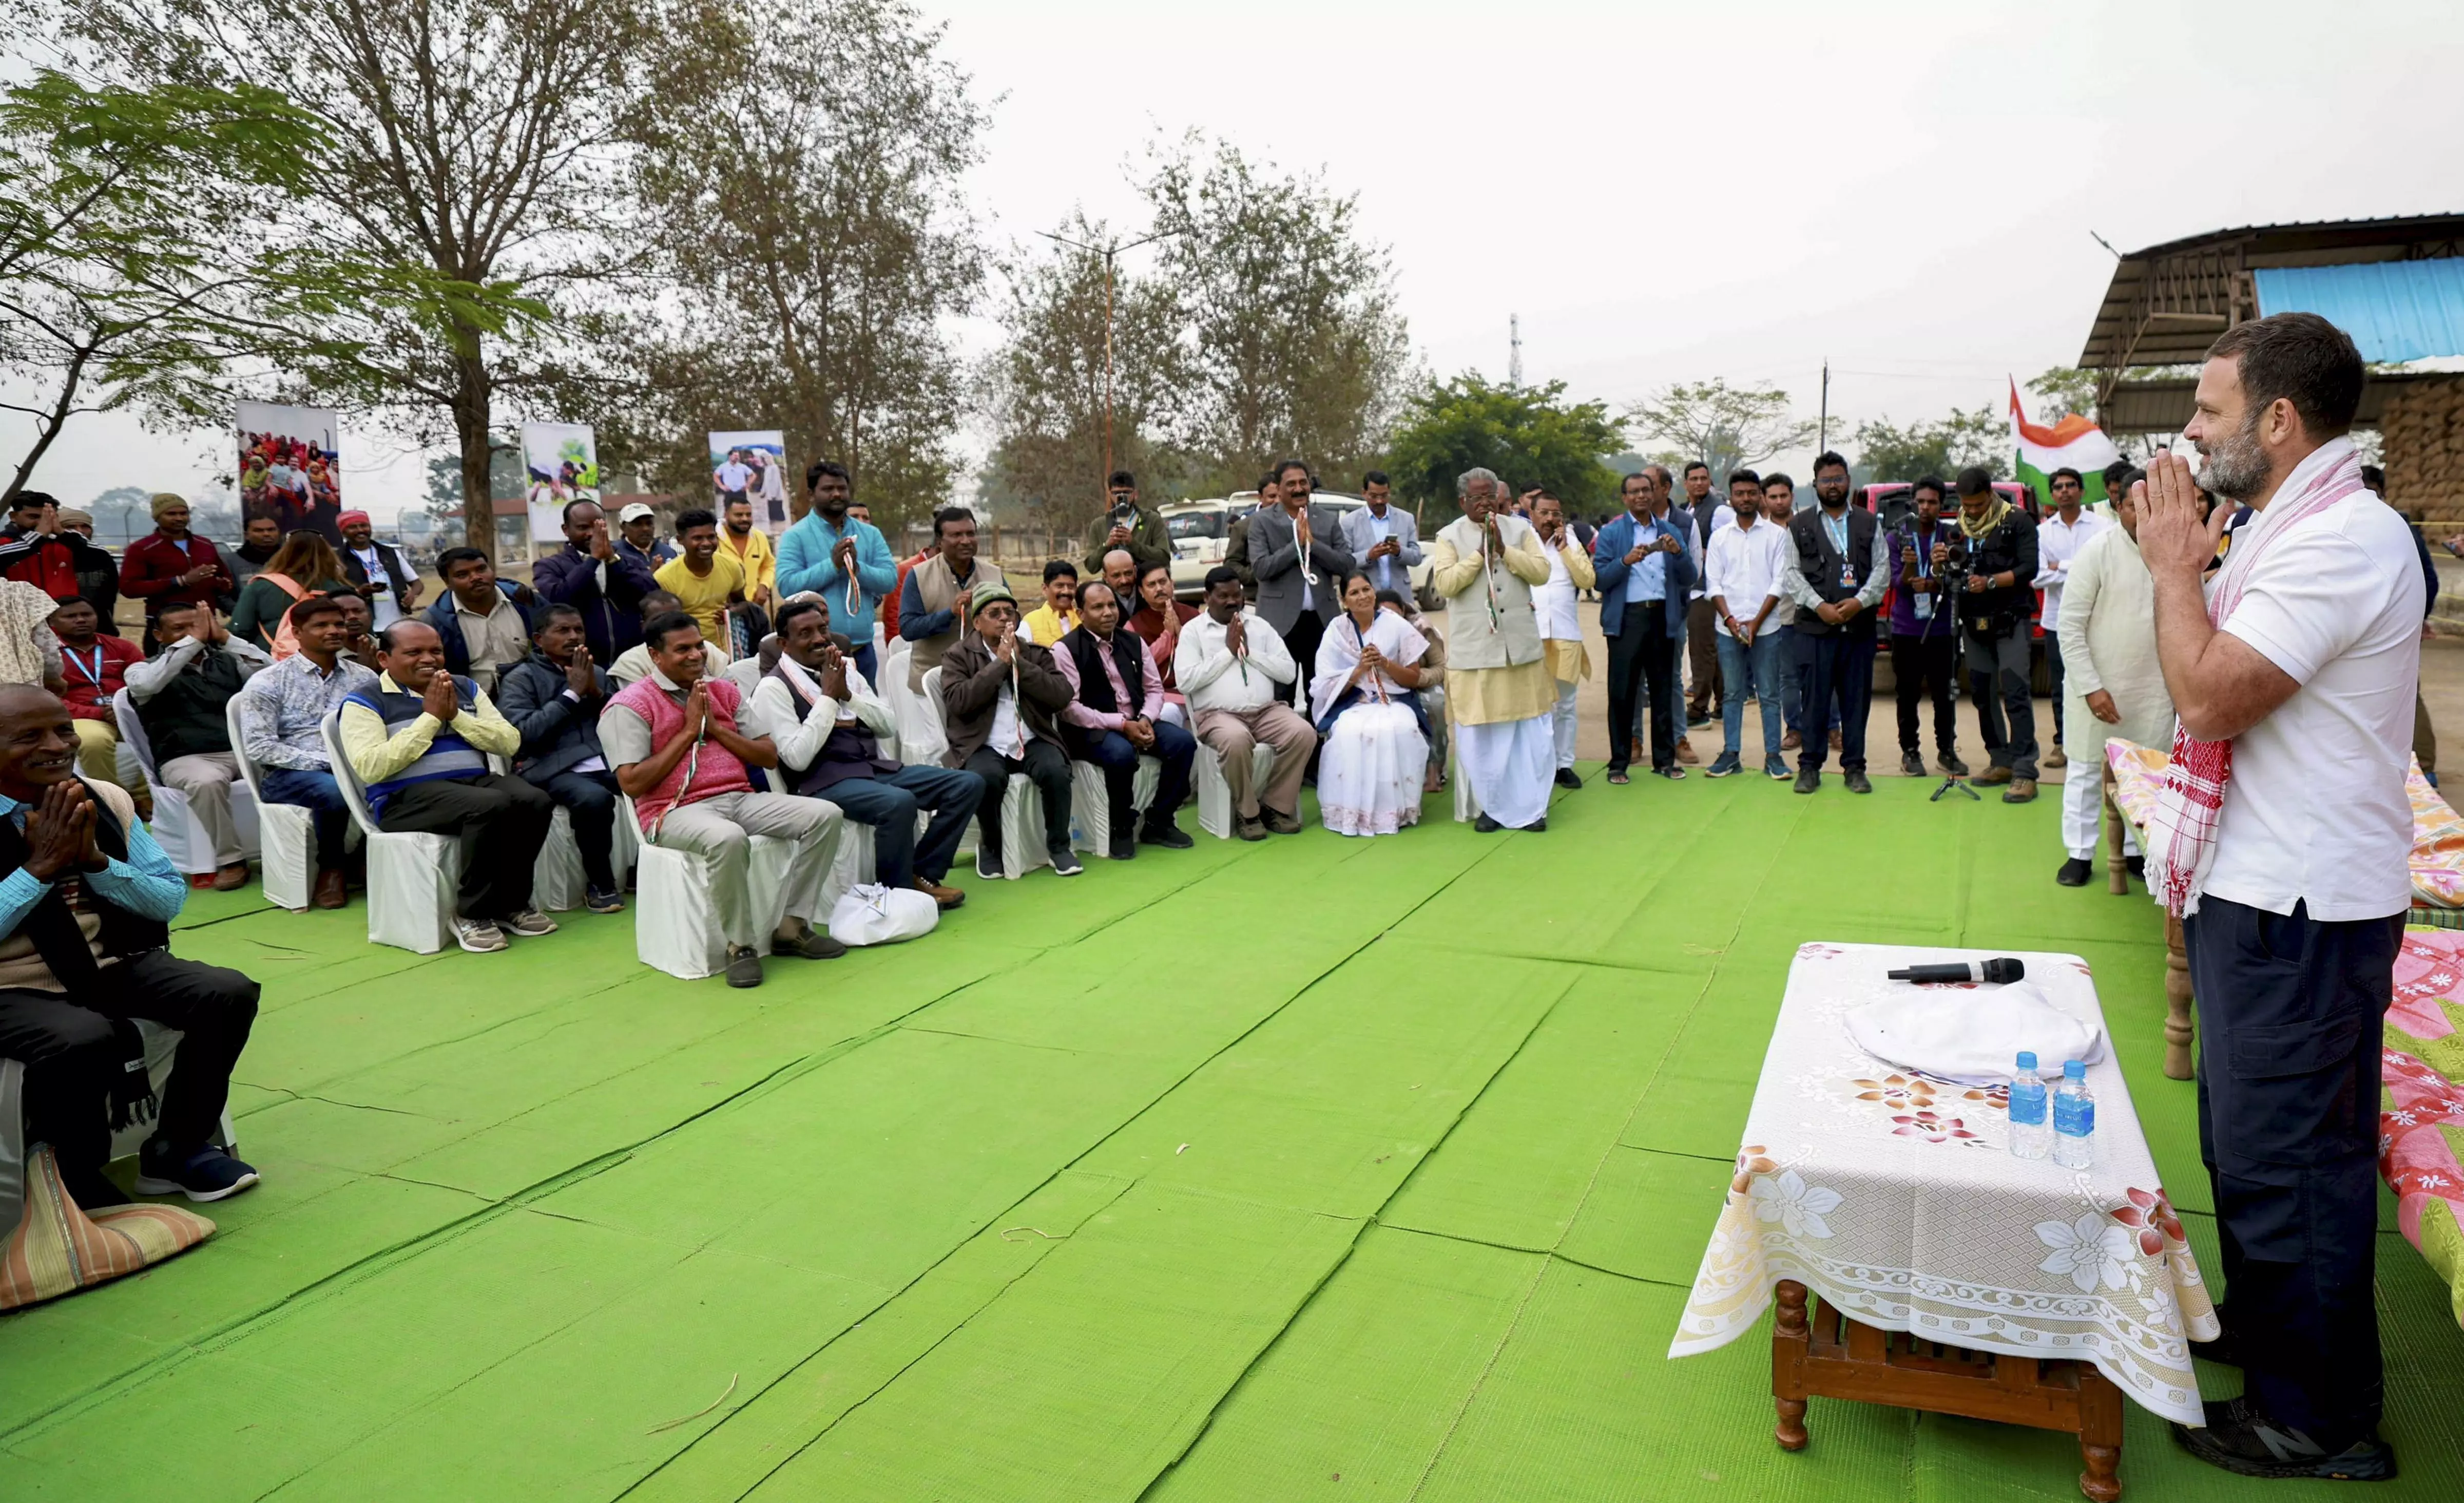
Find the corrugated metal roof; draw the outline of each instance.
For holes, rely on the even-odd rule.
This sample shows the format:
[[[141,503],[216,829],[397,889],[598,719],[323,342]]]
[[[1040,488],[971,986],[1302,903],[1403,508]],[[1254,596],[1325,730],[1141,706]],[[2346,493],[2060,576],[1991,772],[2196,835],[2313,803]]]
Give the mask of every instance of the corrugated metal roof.
[[[2299,310],[2320,314],[2351,335],[2366,362],[2394,363],[2464,354],[2464,257],[2321,266],[2257,268],[2252,273],[2262,316]]]

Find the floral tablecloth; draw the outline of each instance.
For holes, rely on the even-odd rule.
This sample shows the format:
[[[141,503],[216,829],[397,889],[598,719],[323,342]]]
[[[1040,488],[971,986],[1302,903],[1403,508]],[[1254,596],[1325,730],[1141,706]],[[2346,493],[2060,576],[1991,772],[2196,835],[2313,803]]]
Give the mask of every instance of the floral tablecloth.
[[[2464,819],[2427,780],[2417,761],[2409,763],[2406,787],[2413,817],[2413,843],[2409,860],[2416,910],[2464,909]],[[2115,800],[2125,819],[2145,830],[2155,810],[2168,759],[2168,751],[2111,738],[2105,743],[2106,756],[2115,775]]]
[[[2444,929],[2409,929],[2395,966],[2393,994],[2383,1030],[2383,1089],[2379,1163],[2383,1177],[2398,1198],[2399,1227],[2451,1289],[2451,1310],[2464,1325],[2464,1168],[2458,1165],[2464,1147],[2464,935]]]
[[[1867,1056],[1848,1035],[1849,1010],[1906,990],[1883,973],[1913,962],[1980,960],[1996,952],[1807,943],[1798,950],[1749,1117],[1734,1177],[1670,1348],[1672,1359],[1718,1348],[1756,1326],[1779,1279],[1794,1279],[1864,1323],[1973,1350],[2088,1360],[2146,1409],[2191,1426],[2204,1420],[2187,1340],[2216,1336],[2211,1302],[2160,1182],[2111,1050],[2087,1072],[2098,1103],[2097,1161],[2083,1172],[2010,1155],[2003,1090],[1939,1083]],[[2101,1012],[2087,963],[2073,955],[2021,953],[2028,974],[2054,1006],[2101,1028]]]

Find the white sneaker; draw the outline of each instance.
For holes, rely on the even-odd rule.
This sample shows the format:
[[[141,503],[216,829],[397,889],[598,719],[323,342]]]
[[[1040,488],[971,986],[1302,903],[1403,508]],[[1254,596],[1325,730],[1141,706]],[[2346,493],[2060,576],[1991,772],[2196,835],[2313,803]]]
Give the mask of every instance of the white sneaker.
[[[538,937],[557,932],[559,927],[556,921],[535,908],[526,908],[512,915],[504,923],[516,936]]]
[[[455,937],[461,948],[471,953],[489,953],[507,950],[509,942],[498,925],[491,921],[468,919],[457,917],[452,920]]]

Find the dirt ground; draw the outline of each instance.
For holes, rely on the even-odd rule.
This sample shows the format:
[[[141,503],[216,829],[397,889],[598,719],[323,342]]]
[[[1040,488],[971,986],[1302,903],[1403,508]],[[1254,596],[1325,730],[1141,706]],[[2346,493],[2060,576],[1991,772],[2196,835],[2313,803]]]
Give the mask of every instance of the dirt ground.
[[[2423,643],[2422,688],[2434,728],[2443,745],[2453,746],[2460,766],[2464,762],[2464,638],[2433,635]],[[1587,605],[1585,624],[1595,674],[1583,686],[1578,701],[1577,755],[1582,762],[1602,761],[1609,755],[1606,728],[1606,643],[1598,629],[1595,606]],[[1896,706],[1889,692],[1878,692],[1869,720],[1867,738],[1868,771],[1872,776],[1900,775]],[[1959,755],[1975,769],[1987,765],[1973,709],[1963,696],[1957,707]],[[1762,743],[1758,705],[1748,700],[1741,743],[1749,768],[1755,765]],[[1695,726],[1688,734],[1704,766],[1718,755],[1724,740],[1718,720],[1707,726]],[[2040,753],[2050,746],[2052,735],[2051,702],[2041,696],[2035,702]],[[1931,765],[1931,710],[1929,704],[1922,711],[1921,739]],[[2065,772],[2046,769],[2040,781],[2048,785],[2061,782]]]

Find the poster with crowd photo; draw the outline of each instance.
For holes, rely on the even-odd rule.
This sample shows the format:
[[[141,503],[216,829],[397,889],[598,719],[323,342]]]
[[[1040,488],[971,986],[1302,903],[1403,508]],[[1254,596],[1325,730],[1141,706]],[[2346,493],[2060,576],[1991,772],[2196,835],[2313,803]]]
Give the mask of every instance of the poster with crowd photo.
[[[775,536],[788,524],[782,431],[712,431],[708,436],[715,509],[723,519],[725,504],[741,498],[752,503],[756,522]]]
[[[301,528],[316,531],[339,547],[342,542],[337,519],[343,505],[340,490],[337,413],[331,410],[243,401],[237,404],[238,475],[243,517],[259,511],[275,519],[285,534]]]
[[[598,500],[601,485],[593,428],[582,424],[525,423],[522,428],[522,449],[526,476],[527,506],[533,542],[561,542],[563,507],[577,499]]]

